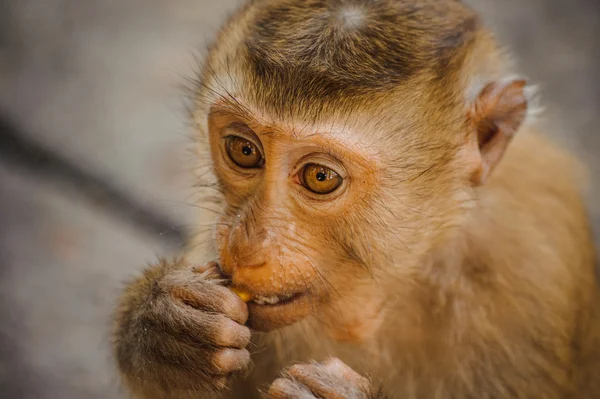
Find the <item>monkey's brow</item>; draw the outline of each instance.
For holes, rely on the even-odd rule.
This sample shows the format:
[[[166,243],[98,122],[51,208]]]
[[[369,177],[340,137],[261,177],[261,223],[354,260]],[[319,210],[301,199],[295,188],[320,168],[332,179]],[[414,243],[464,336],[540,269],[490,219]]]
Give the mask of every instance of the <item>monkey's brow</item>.
[[[321,130],[317,127],[304,128],[300,130],[292,128],[284,128],[278,124],[268,125],[263,125],[258,123],[252,127],[251,123],[249,127],[258,137],[268,137],[273,140],[285,139],[289,139],[318,147],[324,152],[332,156],[341,160],[356,160],[357,155],[362,158],[368,159],[373,156],[367,149],[365,145],[352,140],[354,134],[333,130]],[[258,125],[262,128],[256,129]]]
[[[313,144],[321,148],[327,153],[340,159],[346,159],[350,158],[349,151],[355,155],[361,155],[368,159],[373,155],[366,151],[366,146],[363,144],[351,139],[358,136],[346,128],[337,129],[331,125],[325,129],[317,124],[309,124],[301,123],[293,124],[283,123],[272,120],[268,122],[261,122],[254,117],[253,113],[249,107],[244,106],[244,112],[240,112],[238,107],[233,109],[229,107],[231,101],[227,100],[222,100],[220,104],[216,104],[212,107],[211,112],[237,116],[245,122],[233,122],[238,126],[245,126],[250,129],[259,136],[267,136],[273,138],[288,138]]]
[[[267,116],[266,118],[257,118],[251,108],[244,106],[243,112],[240,112],[239,106],[234,108],[230,100],[224,99],[211,107],[210,114],[231,115],[240,120],[234,122],[229,125],[231,127],[243,129],[249,128],[256,131],[254,133],[264,136],[279,138],[308,139],[317,138],[327,139],[329,137],[335,139],[344,133],[331,128],[325,130],[317,124],[304,124],[300,122],[291,124],[285,121],[284,122],[272,119]]]
[[[346,130],[339,131],[334,129],[323,129],[317,126],[307,126],[300,128],[287,128],[277,125],[277,127],[267,128],[261,131],[261,134],[266,136],[278,138],[291,138],[295,140],[315,142],[317,144],[321,143],[322,146],[331,146],[329,145],[346,147],[350,144],[348,138],[355,136]]]
[[[299,141],[310,143],[320,148],[325,152],[339,159],[351,160],[355,160],[357,155],[362,158],[369,159],[375,155],[367,151],[370,147],[359,141],[355,140],[357,135],[347,131],[325,130],[321,131],[316,128],[314,131],[297,134],[292,133],[291,137]]]

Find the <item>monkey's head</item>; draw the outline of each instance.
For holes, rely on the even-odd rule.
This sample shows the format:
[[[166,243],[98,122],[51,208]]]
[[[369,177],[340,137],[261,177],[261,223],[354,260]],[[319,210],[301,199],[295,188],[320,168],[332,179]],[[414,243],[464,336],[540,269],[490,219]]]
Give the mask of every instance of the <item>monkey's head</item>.
[[[524,118],[527,107],[523,81],[505,79],[507,67],[492,38],[469,8],[454,0],[269,0],[252,2],[233,17],[215,42],[201,75],[195,118],[203,137],[208,137],[214,175],[226,205],[218,223],[216,242],[222,270],[237,286],[253,294],[249,306],[251,326],[260,330],[272,330],[311,316],[328,326],[338,338],[360,338],[378,326],[391,291],[381,288],[393,281],[399,294],[414,289],[418,281],[429,278],[441,246],[450,246],[467,218],[477,192],[474,187],[484,182]]]

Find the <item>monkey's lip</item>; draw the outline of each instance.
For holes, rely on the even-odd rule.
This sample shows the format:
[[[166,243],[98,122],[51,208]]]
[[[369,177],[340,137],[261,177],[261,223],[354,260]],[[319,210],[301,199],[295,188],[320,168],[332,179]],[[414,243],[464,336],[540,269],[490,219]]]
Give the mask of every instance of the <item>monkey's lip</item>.
[[[269,331],[289,325],[301,320],[309,314],[310,309],[308,296],[305,292],[272,296],[265,296],[255,295],[252,301],[248,302],[249,316],[248,325],[252,328],[258,331]]]

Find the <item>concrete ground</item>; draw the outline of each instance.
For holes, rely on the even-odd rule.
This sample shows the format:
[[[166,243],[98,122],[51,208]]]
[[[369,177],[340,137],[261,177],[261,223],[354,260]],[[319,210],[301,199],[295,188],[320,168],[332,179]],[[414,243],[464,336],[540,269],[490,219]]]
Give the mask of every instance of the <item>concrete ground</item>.
[[[108,319],[121,283],[157,256],[174,253],[182,240],[169,231],[181,231],[198,220],[190,203],[189,181],[180,177],[181,158],[189,136],[178,87],[184,76],[194,76],[194,54],[201,56],[224,16],[240,2],[233,0],[87,0],[0,0],[0,116],[10,122],[12,130],[70,166],[57,169],[55,161],[28,168],[28,160],[0,156],[0,398],[123,398],[110,361]],[[548,133],[581,156],[595,177],[600,171],[600,73],[600,4],[595,0],[471,0],[505,43],[513,48],[523,72],[542,87]],[[141,227],[133,213],[119,212],[97,199],[98,192],[83,195],[73,182],[82,183],[88,175],[72,180],[67,169],[80,168],[124,193],[132,202],[161,221]],[[600,180],[594,179],[588,202],[594,219],[600,222]],[[7,145],[6,132],[0,129],[0,146]]]

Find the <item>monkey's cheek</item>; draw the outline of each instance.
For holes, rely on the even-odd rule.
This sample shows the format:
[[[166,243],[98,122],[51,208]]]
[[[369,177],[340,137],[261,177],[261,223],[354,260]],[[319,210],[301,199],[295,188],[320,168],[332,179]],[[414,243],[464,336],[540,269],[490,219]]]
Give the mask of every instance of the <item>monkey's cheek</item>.
[[[266,332],[285,327],[300,321],[309,315],[311,310],[311,298],[309,294],[304,294],[289,302],[276,305],[259,305],[253,302],[248,303],[249,317],[247,325],[252,329],[259,331]]]

